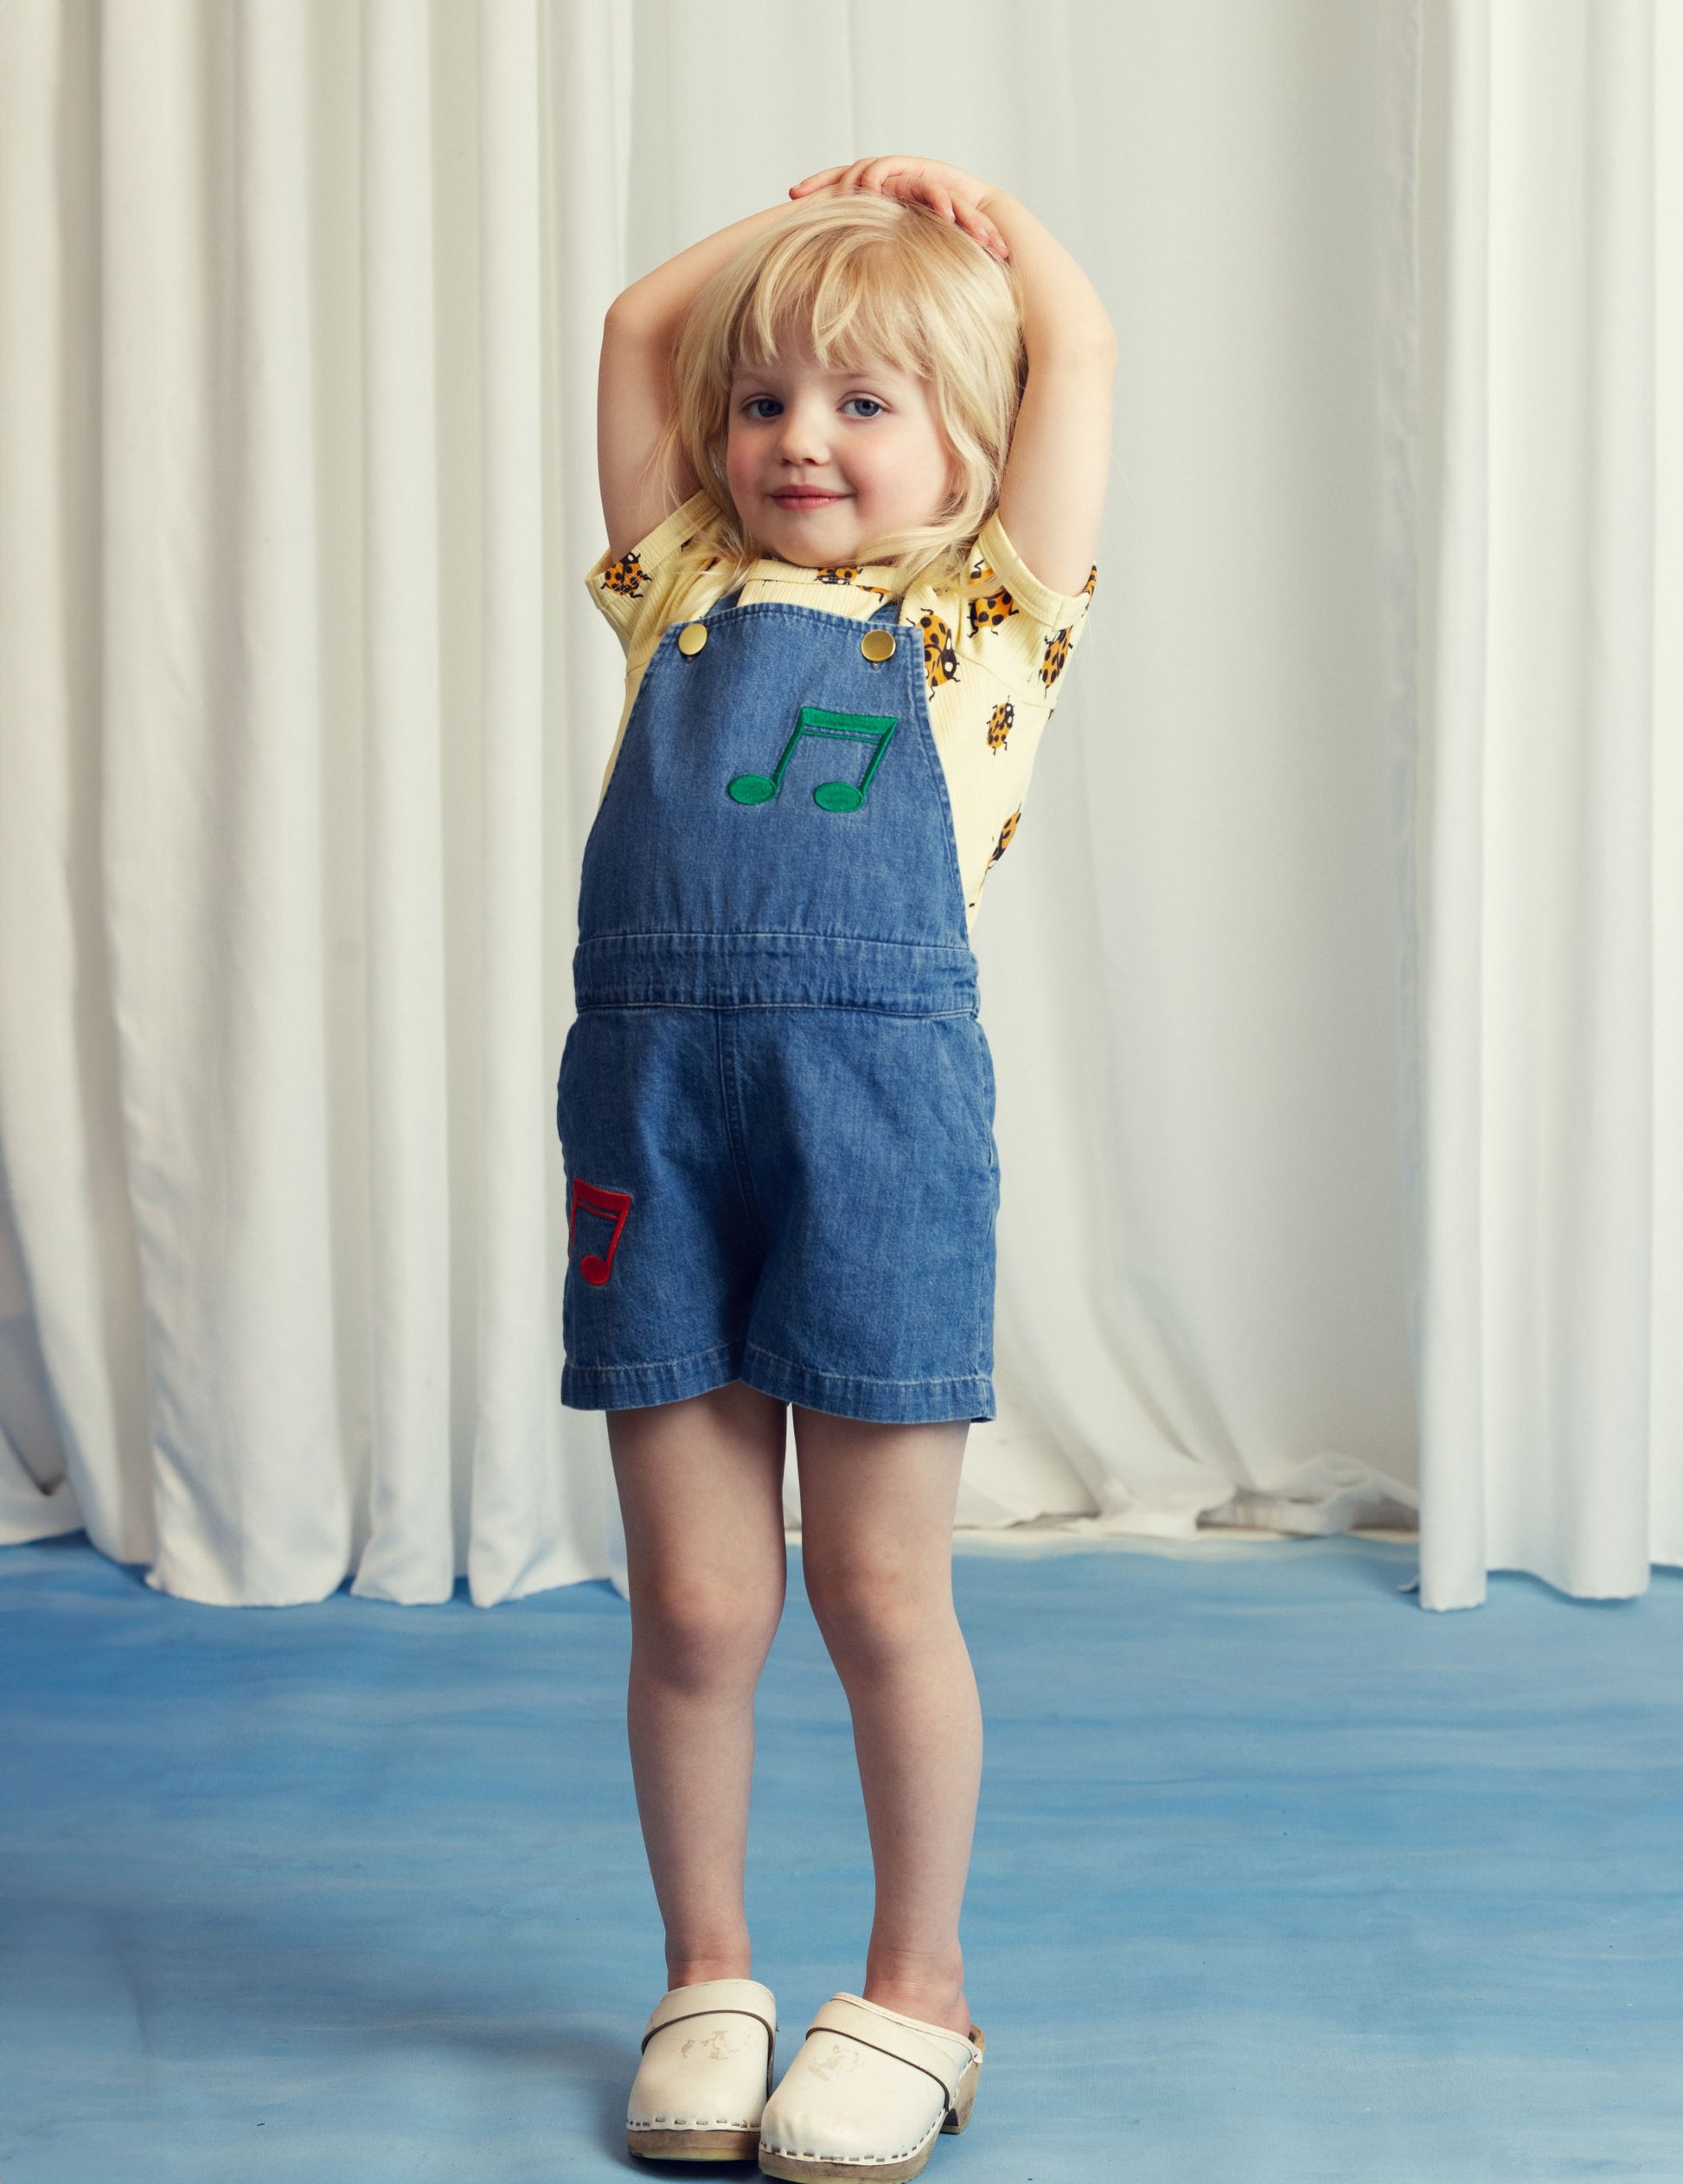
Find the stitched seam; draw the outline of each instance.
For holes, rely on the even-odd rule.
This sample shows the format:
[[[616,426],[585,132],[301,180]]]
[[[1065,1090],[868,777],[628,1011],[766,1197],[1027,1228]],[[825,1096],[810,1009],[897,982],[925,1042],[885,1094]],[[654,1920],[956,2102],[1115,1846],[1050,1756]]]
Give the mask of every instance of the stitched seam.
[[[859,632],[871,621],[880,618],[876,612],[868,616],[850,615],[789,601],[764,600],[709,610],[704,616],[694,618],[706,620],[710,630],[729,623],[733,618],[748,615],[787,617],[816,620]],[[881,616],[882,626],[915,630],[918,625],[898,619],[891,621]],[[686,626],[682,622],[666,624],[666,630]],[[885,600],[884,608],[893,603]],[[871,664],[886,666],[888,663]]]
[[[715,1010],[716,1043],[726,1143],[739,1195],[763,1253],[769,1248],[766,1224],[758,1203],[746,1158],[746,1131],[743,1123],[734,1047],[727,1036],[724,1011]]]
[[[974,955],[963,941],[920,941],[886,936],[812,928],[724,928],[675,927],[669,928],[618,928],[590,936],[577,944],[581,950],[594,947],[607,940],[723,938],[734,939],[770,938],[827,941],[842,940],[896,950],[913,950]]]
[[[774,2152],[794,2156],[846,2162],[862,2169],[906,2158],[938,2135],[946,2112],[943,2111],[918,2141],[899,2151],[880,2155],[860,2156],[822,2155],[814,2149],[799,2149],[765,2140],[766,2146]]]
[[[712,1347],[707,1349],[667,1359],[643,1361],[636,1365],[601,1367],[590,1367],[569,1363],[570,1368],[574,1374],[587,1374],[596,1376],[642,1373],[689,1363],[713,1357],[728,1357],[732,1346],[728,1343]]]
[[[720,1013],[779,1009],[884,1015],[916,1022],[943,1020],[956,1017],[976,1017],[974,1007],[936,1010],[894,1007],[870,1002],[803,1002],[784,1001],[715,1002],[652,999],[643,1001],[616,1001],[583,1003],[578,1012],[663,1009],[682,1009]]]
[[[959,925],[968,933],[969,904],[963,881],[945,765],[935,740],[925,661],[920,655],[913,663],[910,679],[913,705],[914,725],[922,730],[914,738],[922,751],[931,776],[931,785],[942,814],[950,887],[959,904]],[[912,625],[922,636],[919,624]]]
[[[978,1119],[982,1126],[989,1179],[989,1195],[992,1199],[995,1156],[993,1133],[987,1118],[982,1057],[987,1036],[978,1019],[976,1025],[975,1047],[978,1074],[976,1083],[979,1102]],[[979,1260],[976,1291],[976,1320],[975,1354],[979,1371],[984,1356],[992,1349],[988,1339],[989,1310],[989,1284],[982,1279]],[[996,1208],[990,1208],[986,1228],[990,1235],[996,1233]]]
[[[843,1385],[857,1385],[867,1387],[938,1388],[967,1387],[986,1376],[978,1374],[901,1380],[874,1379],[869,1376],[831,1374],[788,1359],[755,1342],[747,1345],[750,1350],[775,1362],[784,1364],[797,1374]]]
[[[746,2117],[626,2117],[626,2130],[632,2131],[752,2131],[754,2124]]]

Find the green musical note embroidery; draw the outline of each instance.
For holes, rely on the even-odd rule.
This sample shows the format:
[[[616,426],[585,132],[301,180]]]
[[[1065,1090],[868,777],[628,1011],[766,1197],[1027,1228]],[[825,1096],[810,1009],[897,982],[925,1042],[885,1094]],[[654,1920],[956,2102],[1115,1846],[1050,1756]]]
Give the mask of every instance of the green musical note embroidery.
[[[804,705],[800,709],[797,724],[771,776],[747,772],[735,777],[727,784],[728,797],[742,805],[757,805],[777,797],[790,757],[802,736],[866,741],[875,746],[864,777],[858,785],[842,780],[822,782],[813,791],[814,801],[825,811],[842,813],[857,810],[862,805],[898,722],[896,717],[843,714]]]

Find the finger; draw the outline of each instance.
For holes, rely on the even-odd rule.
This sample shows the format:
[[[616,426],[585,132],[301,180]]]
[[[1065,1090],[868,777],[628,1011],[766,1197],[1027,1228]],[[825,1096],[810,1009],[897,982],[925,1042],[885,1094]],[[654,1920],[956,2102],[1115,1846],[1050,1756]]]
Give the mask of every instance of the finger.
[[[995,227],[967,200],[961,198],[957,201],[958,219],[967,233],[987,247],[995,250],[1004,240]]]
[[[889,180],[898,176],[912,179],[906,161],[896,156],[882,156],[861,163],[864,172],[860,187],[881,190]]]
[[[790,195],[797,195],[835,181],[842,175],[845,170],[839,165],[810,174],[791,187]]]
[[[896,175],[885,185],[886,193],[907,204],[921,205],[936,216],[956,223],[960,216],[948,194],[924,176],[902,172]]]
[[[1008,246],[1003,234],[994,222],[980,213],[972,213],[976,224],[974,231],[981,240],[1001,257],[1008,256]]]
[[[952,221],[956,216],[950,199],[942,191],[921,176],[898,171],[883,182],[881,193],[905,204],[924,206],[937,216]]]

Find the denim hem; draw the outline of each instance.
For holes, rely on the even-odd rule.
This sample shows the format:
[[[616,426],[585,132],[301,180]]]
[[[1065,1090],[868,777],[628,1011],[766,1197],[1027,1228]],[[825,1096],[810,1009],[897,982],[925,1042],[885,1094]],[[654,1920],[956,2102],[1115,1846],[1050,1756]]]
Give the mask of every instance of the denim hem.
[[[996,1415],[992,1382],[987,1374],[899,1382],[829,1374],[799,1366],[749,1343],[744,1351],[739,1375],[747,1384],[772,1398],[829,1414],[881,1423],[992,1422]]]
[[[560,1399],[563,1406],[586,1410],[641,1407],[682,1399],[727,1384],[739,1377],[735,1348],[727,1344],[674,1360],[645,1364],[605,1367],[586,1367],[566,1362],[561,1377]]]

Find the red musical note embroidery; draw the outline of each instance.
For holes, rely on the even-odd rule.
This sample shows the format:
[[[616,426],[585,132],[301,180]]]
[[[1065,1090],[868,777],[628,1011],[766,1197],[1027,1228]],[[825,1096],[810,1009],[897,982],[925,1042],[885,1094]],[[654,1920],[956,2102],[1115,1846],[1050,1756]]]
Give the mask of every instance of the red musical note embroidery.
[[[596,1287],[605,1284],[610,1278],[614,1256],[632,1203],[631,1194],[595,1186],[575,1177],[569,1220],[568,1241],[571,1251],[577,1215],[581,1206],[587,1212],[613,1220],[614,1226],[605,1254],[590,1253],[579,1261],[579,1271],[586,1280]]]

